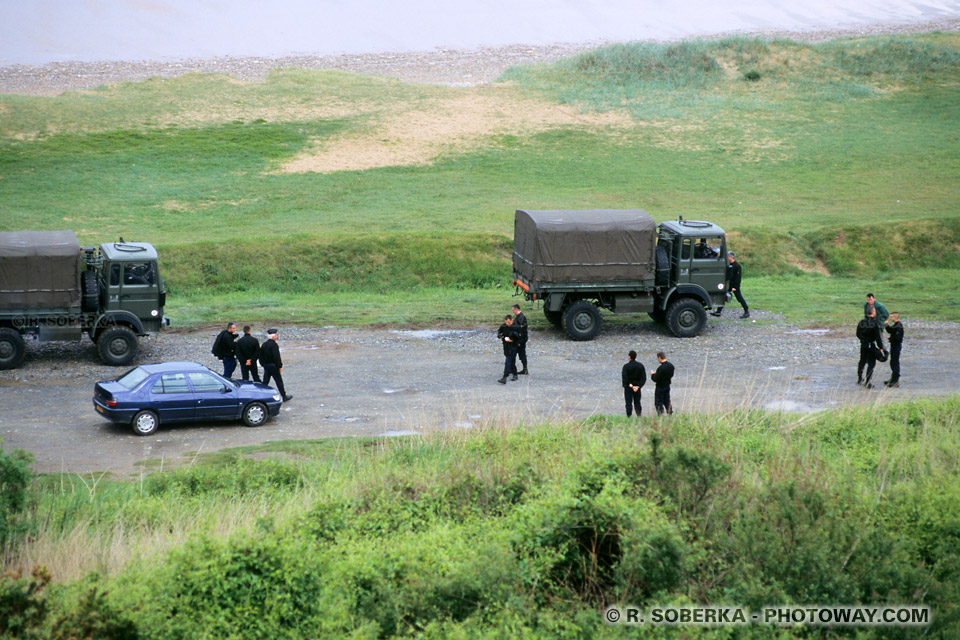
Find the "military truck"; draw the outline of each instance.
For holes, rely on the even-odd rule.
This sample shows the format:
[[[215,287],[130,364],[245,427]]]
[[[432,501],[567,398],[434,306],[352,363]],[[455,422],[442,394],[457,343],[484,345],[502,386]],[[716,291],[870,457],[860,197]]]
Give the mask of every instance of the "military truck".
[[[25,355],[25,337],[45,341],[79,341],[85,333],[96,343],[101,360],[110,365],[128,365],[137,354],[138,338],[170,324],[163,314],[166,292],[159,272],[157,251],[150,244],[122,241],[81,248],[73,231],[21,231],[0,233],[0,370],[18,367]]]
[[[658,224],[641,209],[598,210],[516,210],[513,261],[513,283],[526,300],[541,302],[545,317],[575,341],[591,340],[600,333],[602,324],[600,307],[615,313],[647,313],[656,321],[664,324],[678,337],[697,336],[707,324],[707,310],[724,308],[727,292],[725,231],[711,222],[679,219]]]

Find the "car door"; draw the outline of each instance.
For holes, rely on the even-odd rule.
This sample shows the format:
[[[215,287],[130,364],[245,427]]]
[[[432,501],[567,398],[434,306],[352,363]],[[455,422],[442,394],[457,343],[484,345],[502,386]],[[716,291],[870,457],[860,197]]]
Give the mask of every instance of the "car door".
[[[192,420],[195,416],[195,398],[188,385],[186,375],[182,373],[167,373],[161,375],[150,389],[150,408],[154,409],[162,422]]]
[[[227,382],[210,373],[204,372],[189,372],[188,377],[192,385],[195,401],[197,419],[207,419],[236,418],[239,414],[239,395],[237,389]]]

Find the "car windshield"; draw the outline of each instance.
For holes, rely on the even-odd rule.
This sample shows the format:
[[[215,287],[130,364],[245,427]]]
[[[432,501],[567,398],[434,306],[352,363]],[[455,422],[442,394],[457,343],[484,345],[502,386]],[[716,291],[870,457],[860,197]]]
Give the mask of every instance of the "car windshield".
[[[118,379],[117,382],[128,389],[132,389],[139,384],[149,376],[149,373],[141,367],[138,367],[128,372]]]

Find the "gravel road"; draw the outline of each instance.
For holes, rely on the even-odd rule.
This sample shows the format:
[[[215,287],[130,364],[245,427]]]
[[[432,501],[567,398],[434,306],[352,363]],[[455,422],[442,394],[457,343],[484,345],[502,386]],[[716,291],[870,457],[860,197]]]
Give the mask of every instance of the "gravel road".
[[[677,411],[714,411],[748,406],[799,412],[856,404],[960,393],[960,382],[952,375],[960,356],[960,324],[907,320],[901,388],[866,390],[854,384],[858,345],[850,330],[799,329],[763,311],[752,312],[756,321],[728,317],[712,322],[699,338],[677,340],[651,321],[606,327],[598,340],[575,344],[539,320],[539,311],[527,311],[541,325],[532,329],[529,349],[531,375],[503,386],[496,383],[503,363],[494,327],[454,331],[414,331],[281,327],[285,382],[294,399],[269,424],[255,430],[231,423],[163,427],[152,437],[134,437],[128,427],[105,422],[93,409],[91,399],[94,381],[114,378],[123,371],[99,364],[93,343],[30,343],[26,363],[18,370],[0,372],[0,446],[25,448],[36,456],[35,468],[42,471],[136,473],[138,461],[162,458],[167,465],[187,462],[193,453],[286,439],[391,435],[480,426],[623,412],[619,375],[629,349],[636,349],[648,369],[655,364],[655,351],[663,349],[678,369],[672,394]],[[191,359],[216,369],[218,364],[208,352],[219,327],[183,332],[171,332],[144,339],[138,363]],[[652,388],[644,387],[644,415],[652,413]],[[887,364],[878,364],[877,378],[882,381],[890,373]]]

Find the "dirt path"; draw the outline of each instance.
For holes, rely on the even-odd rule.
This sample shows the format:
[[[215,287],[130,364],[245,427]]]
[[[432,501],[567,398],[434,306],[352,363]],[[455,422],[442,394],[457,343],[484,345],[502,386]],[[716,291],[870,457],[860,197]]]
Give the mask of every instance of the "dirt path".
[[[531,375],[503,386],[496,383],[502,363],[493,329],[434,332],[289,328],[282,330],[287,388],[296,398],[284,407],[280,416],[257,430],[230,423],[163,427],[154,437],[135,437],[127,427],[105,422],[91,409],[93,381],[117,376],[118,371],[95,363],[91,343],[48,348],[33,346],[23,369],[0,373],[0,435],[3,448],[17,447],[32,451],[38,471],[138,473],[138,462],[163,459],[165,465],[181,464],[199,452],[279,440],[355,436],[397,435],[448,428],[469,428],[492,421],[507,424],[623,412],[619,375],[627,350],[634,347],[648,369],[655,364],[654,352],[663,348],[678,369],[672,394],[677,411],[711,411],[742,406],[801,411],[960,392],[960,381],[953,374],[960,357],[960,327],[952,323],[907,323],[901,389],[868,391],[855,385],[857,345],[847,331],[799,330],[774,319],[755,324],[724,317],[697,339],[675,340],[651,322],[608,327],[599,339],[585,344],[568,341],[551,328],[533,331],[529,349]],[[141,361],[195,359],[213,367],[209,353],[210,330],[153,337],[144,347]],[[644,387],[644,412],[652,413],[652,387]],[[890,374],[886,364],[880,364],[876,378],[882,381]]]

